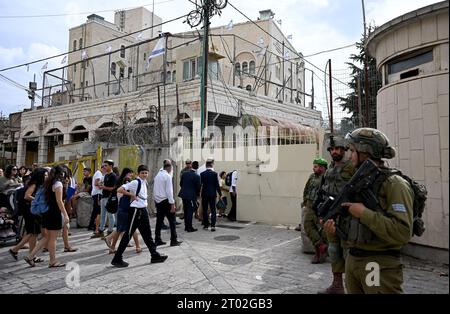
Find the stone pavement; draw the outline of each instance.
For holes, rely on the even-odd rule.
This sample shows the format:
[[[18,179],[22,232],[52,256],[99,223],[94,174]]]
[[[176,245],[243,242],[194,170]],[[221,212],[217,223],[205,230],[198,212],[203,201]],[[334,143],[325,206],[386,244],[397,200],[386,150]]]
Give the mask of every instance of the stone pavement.
[[[312,256],[303,254],[300,247],[300,233],[286,227],[277,227],[252,223],[235,223],[219,218],[216,232],[204,231],[198,224],[199,232],[185,234],[183,225],[178,226],[179,239],[184,241],[180,247],[159,246],[159,251],[169,256],[168,260],[162,264],[149,264],[150,256],[144,244],[144,250],[140,255],[136,254],[134,248],[128,248],[123,258],[131,265],[124,269],[113,268],[110,264],[112,257],[108,252],[105,243],[98,239],[89,239],[90,232],[79,229],[72,229],[71,244],[80,250],[75,253],[62,253],[62,240],[58,241],[57,259],[66,263],[74,262],[79,265],[79,286],[76,285],[76,269],[70,268],[48,269],[48,253],[40,254],[47,261],[31,269],[23,260],[27,250],[21,250],[17,263],[9,254],[6,247],[0,247],[0,294],[21,293],[81,294],[112,293],[216,294],[220,293],[231,294],[314,294],[317,290],[326,288],[331,281],[330,263],[312,265],[310,261]],[[449,293],[448,266],[438,265],[405,257],[404,287],[405,293]],[[169,241],[169,230],[163,232],[163,240]],[[155,218],[150,220],[154,233]]]

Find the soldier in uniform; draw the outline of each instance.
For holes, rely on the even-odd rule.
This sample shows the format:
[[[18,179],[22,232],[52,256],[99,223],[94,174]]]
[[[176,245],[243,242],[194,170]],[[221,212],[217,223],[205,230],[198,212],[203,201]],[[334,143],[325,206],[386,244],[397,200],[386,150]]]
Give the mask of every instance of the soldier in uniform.
[[[321,196],[332,196],[334,197],[340,194],[347,181],[350,180],[355,172],[355,169],[351,161],[345,159],[345,153],[348,149],[346,141],[342,138],[330,136],[329,144],[327,149],[332,157],[332,162],[329,169],[325,173],[319,194],[320,195],[314,204],[324,201]],[[332,268],[333,278],[332,284],[326,289],[318,292],[320,294],[344,294],[343,274],[345,271],[345,243],[334,234],[327,234],[328,246],[328,254],[330,258]],[[313,209],[317,211],[317,206]]]
[[[343,207],[348,207],[351,221],[347,230],[348,236],[347,244],[349,249],[349,253],[346,260],[346,286],[348,293],[356,294],[381,293],[402,293],[403,274],[400,253],[401,248],[409,242],[413,231],[413,209],[414,193],[409,183],[399,175],[393,174],[389,176],[381,177],[383,181],[379,182],[379,189],[374,188],[378,202],[377,208],[366,208],[362,202],[343,203]],[[363,128],[354,131],[346,137],[350,145],[352,163],[358,168],[366,159],[372,160],[378,167],[381,173],[385,173],[390,169],[385,167],[382,158],[389,159],[395,157],[395,151],[389,144],[389,140],[383,133],[375,129]],[[336,232],[335,223],[330,219],[324,226],[327,233],[332,234]]]
[[[311,174],[304,188],[302,208],[304,208],[304,219],[303,223],[305,232],[308,238],[309,238],[315,249],[315,255],[312,261],[313,264],[323,263],[325,261],[327,253],[326,235],[320,227],[318,216],[312,208],[312,206],[317,196],[323,175],[327,169],[328,164],[326,160],[322,158],[318,158],[313,161],[313,174]]]

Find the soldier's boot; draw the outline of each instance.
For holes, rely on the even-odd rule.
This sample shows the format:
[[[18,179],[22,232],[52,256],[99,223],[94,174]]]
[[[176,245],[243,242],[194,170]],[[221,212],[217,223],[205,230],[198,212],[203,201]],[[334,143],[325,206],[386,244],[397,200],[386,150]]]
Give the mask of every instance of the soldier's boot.
[[[313,258],[311,262],[313,264],[317,264],[324,263],[327,255],[327,245],[322,242],[318,242],[320,243],[315,246],[315,255]]]
[[[319,291],[318,294],[345,294],[345,292],[343,284],[342,273],[333,273],[333,281],[331,285],[327,289]]]

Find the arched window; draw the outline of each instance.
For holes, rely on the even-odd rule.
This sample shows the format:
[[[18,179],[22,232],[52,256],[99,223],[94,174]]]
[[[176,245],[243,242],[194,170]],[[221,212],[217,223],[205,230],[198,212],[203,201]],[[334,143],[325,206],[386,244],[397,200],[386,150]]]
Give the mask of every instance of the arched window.
[[[79,41],[79,49],[81,50],[83,47],[83,38],[80,38]]]
[[[248,73],[248,64],[247,62],[243,62],[242,65],[242,72],[244,73]]]
[[[116,63],[112,62],[111,65],[111,73],[114,77],[116,74]]]
[[[172,73],[172,83],[176,83],[176,72],[175,69]]]
[[[131,78],[133,71],[132,67],[129,67],[128,70],[128,78]]]
[[[125,68],[122,68],[121,66],[120,71],[120,78],[124,78],[125,76]]]
[[[77,49],[77,40],[74,40],[73,43],[73,51],[76,51]]]
[[[238,77],[240,74],[241,70],[241,66],[239,62],[236,62],[235,65],[235,73]]]
[[[255,61],[250,61],[249,66],[249,73],[253,75],[255,75],[256,66],[255,65]]]
[[[166,77],[166,81],[167,83],[171,83],[172,75],[170,71],[167,71]]]
[[[120,56],[121,58],[125,58],[126,54],[126,50],[124,45],[121,45],[120,52]]]

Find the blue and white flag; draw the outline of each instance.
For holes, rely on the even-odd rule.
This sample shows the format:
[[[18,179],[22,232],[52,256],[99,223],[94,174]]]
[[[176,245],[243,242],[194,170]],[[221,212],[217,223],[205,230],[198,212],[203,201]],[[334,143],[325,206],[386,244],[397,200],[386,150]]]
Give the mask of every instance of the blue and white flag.
[[[105,53],[111,53],[112,49],[111,45],[108,45],[108,46],[105,51],[107,52]]]
[[[82,60],[86,60],[88,57],[87,51],[85,49],[82,53],[81,58]]]
[[[292,40],[293,39],[293,35],[291,34],[292,35],[288,35],[287,38],[288,40]]]
[[[289,50],[285,52],[284,59],[289,59],[290,58],[290,54]]]
[[[140,32],[136,38],[137,42],[138,41],[142,40],[143,34],[143,32]]]
[[[43,71],[47,70],[48,66],[48,62],[46,62],[41,69],[41,72],[45,72]]]
[[[233,20],[231,20],[227,26],[226,28],[229,32],[230,31],[232,30],[234,25],[233,24]]]
[[[147,64],[146,69],[148,69],[150,65],[151,59],[161,55],[165,54],[166,50],[165,44],[166,40],[166,38],[165,37],[161,37],[158,41],[155,47],[152,52],[148,57],[147,60]]]
[[[67,55],[65,56],[64,57],[61,62],[61,64],[65,64],[67,60]]]

